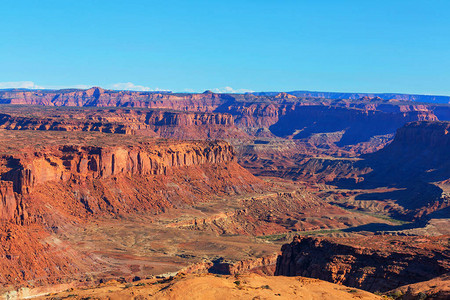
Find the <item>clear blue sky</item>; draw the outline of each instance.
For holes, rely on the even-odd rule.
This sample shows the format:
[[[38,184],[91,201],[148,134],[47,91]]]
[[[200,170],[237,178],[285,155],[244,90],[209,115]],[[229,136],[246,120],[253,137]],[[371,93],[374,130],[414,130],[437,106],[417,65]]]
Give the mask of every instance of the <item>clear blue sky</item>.
[[[65,87],[76,86],[100,86],[108,88],[165,89],[176,91],[202,91],[206,89],[224,90],[227,86],[235,90],[274,91],[307,90],[375,92],[395,92],[450,95],[450,0],[385,0],[331,1],[249,0],[205,1],[171,0],[147,1],[43,0],[39,1],[3,0],[0,4],[0,88],[11,86]]]

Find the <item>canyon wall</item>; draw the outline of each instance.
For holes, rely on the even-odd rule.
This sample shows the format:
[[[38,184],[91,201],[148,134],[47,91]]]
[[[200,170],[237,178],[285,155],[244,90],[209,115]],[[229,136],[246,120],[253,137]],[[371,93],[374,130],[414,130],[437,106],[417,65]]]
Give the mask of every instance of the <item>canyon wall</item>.
[[[65,181],[76,178],[85,178],[97,179],[121,175],[144,175],[167,174],[171,168],[205,164],[206,163],[223,163],[232,161],[235,155],[233,148],[228,144],[223,142],[194,144],[184,143],[173,145],[128,148],[124,147],[111,148],[91,147],[65,146],[55,149],[39,152],[25,158],[10,173],[15,180],[15,190],[21,193],[38,184],[53,180]],[[3,177],[8,179],[9,174]],[[16,176],[15,172],[21,173]]]
[[[352,162],[352,167],[359,175],[355,177],[336,177],[332,183],[341,188],[364,189],[391,188],[382,192],[369,191],[355,197],[356,201],[363,205],[372,201],[386,203],[390,201],[403,208],[396,212],[390,212],[398,217],[410,220],[415,220],[435,211],[443,209],[450,205],[446,199],[444,190],[450,179],[450,141],[449,134],[450,122],[434,121],[411,122],[397,130],[394,140],[388,145],[379,151],[361,156],[360,160]],[[342,205],[354,205],[349,203]]]
[[[436,116],[430,111],[426,110],[416,110],[396,112],[383,111],[379,109],[362,109],[311,105],[305,106],[300,105],[291,108],[285,112],[278,122],[270,127],[271,132],[278,136],[291,136],[295,139],[302,139],[310,137],[313,133],[319,133],[345,131],[337,143],[338,146],[344,146],[369,141],[372,136],[383,135],[395,132],[396,129],[408,122],[415,121],[433,121],[437,120]]]
[[[225,139],[229,140],[246,138],[247,136],[244,132],[236,127],[234,123],[234,118],[231,114],[225,113],[188,112],[182,112],[154,110],[147,113],[145,122],[151,130],[155,132],[160,136],[165,138],[184,139],[193,139],[197,140],[202,139]]]
[[[213,113],[184,113],[168,111],[152,111],[147,114],[146,123],[155,126],[161,126],[165,125],[174,126],[188,126],[211,125],[226,125],[230,126],[234,125],[234,120],[231,114]]]

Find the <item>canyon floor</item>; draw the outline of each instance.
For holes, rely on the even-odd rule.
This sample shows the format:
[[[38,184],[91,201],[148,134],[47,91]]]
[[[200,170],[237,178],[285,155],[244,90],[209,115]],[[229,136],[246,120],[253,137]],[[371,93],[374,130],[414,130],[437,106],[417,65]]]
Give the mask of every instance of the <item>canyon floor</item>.
[[[117,218],[102,218],[79,228],[59,232],[55,237],[55,243],[70,242],[73,248],[82,253],[90,253],[102,264],[103,272],[97,270],[99,278],[114,276],[129,278],[175,272],[192,264],[222,259],[229,262],[234,262],[270,256],[279,252],[281,245],[287,242],[296,234],[319,236],[356,236],[363,226],[373,225],[372,229],[396,228],[399,223],[386,217],[347,211],[332,207],[337,211],[324,210],[318,214],[315,207],[303,211],[305,221],[300,221],[307,230],[297,229],[289,230],[278,228],[279,224],[264,224],[269,234],[264,234],[264,228],[258,228],[259,234],[245,232],[240,235],[242,224],[233,217],[246,206],[242,202],[256,197],[252,195],[247,197],[232,197],[217,199],[188,208],[169,209],[165,212],[152,217],[144,216],[133,216]],[[260,194],[256,196],[261,198],[274,196],[272,191],[268,195]],[[260,218],[267,218],[264,213]],[[440,228],[441,231],[449,228]]]

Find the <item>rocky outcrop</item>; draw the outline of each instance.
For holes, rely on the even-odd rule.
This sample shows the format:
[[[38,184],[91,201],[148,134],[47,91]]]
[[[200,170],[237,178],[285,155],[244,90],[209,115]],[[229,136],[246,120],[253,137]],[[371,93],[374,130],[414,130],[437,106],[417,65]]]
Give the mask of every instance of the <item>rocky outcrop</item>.
[[[192,218],[170,223],[166,226],[187,230],[207,232],[213,232],[219,235],[242,235],[258,236],[262,239],[286,240],[287,232],[298,231],[308,231],[325,230],[358,226],[379,220],[373,217],[346,211],[335,206],[330,205],[320,198],[305,189],[293,191],[273,193],[241,199],[241,209],[232,209],[203,218]]]
[[[36,294],[45,295],[51,293],[51,298],[62,299],[67,298],[84,299],[90,297],[94,299],[107,299],[113,297],[119,299],[145,299],[150,297],[154,299],[222,299],[232,300],[251,299],[293,299],[350,300],[358,299],[363,300],[382,300],[382,297],[360,290],[352,289],[326,282],[305,278],[296,278],[264,276],[256,274],[250,274],[231,276],[219,276],[212,274],[181,274],[174,277],[170,277],[147,279],[126,284],[118,278],[96,286],[81,286],[73,288],[61,286],[51,289],[35,289],[27,292],[10,293],[4,296],[8,299],[16,296],[20,298],[33,298]]]
[[[370,248],[370,242],[358,241],[353,241],[354,245],[342,244],[319,238],[295,237],[292,243],[283,245],[281,254],[278,259],[275,275],[294,276],[303,276],[315,278],[372,291],[379,291],[384,292],[408,284],[424,281],[449,272],[450,268],[448,250],[426,250],[423,246],[415,247],[411,245],[407,248],[403,247],[395,248],[396,244],[405,242],[392,240],[382,243],[384,237],[377,237],[377,241],[383,245],[378,249]]]
[[[227,261],[222,258],[220,258],[210,262],[206,262],[195,264],[181,270],[180,273],[191,274],[202,274],[207,273],[227,275],[234,275],[250,273],[255,273],[263,275],[274,275],[278,255],[276,252],[275,254],[268,256],[250,259],[239,261]]]

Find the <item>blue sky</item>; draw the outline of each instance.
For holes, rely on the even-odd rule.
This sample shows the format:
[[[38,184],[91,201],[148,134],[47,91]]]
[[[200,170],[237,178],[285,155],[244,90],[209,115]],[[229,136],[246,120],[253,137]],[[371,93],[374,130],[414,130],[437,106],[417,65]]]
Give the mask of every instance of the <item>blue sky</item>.
[[[140,1],[50,0],[34,1],[5,0],[0,2],[0,88],[13,87],[31,87],[53,88],[99,86],[106,88],[146,90],[199,91],[210,89],[217,91],[280,91],[303,90],[375,92],[395,92],[450,95],[450,0],[333,1],[247,0],[210,1]]]

